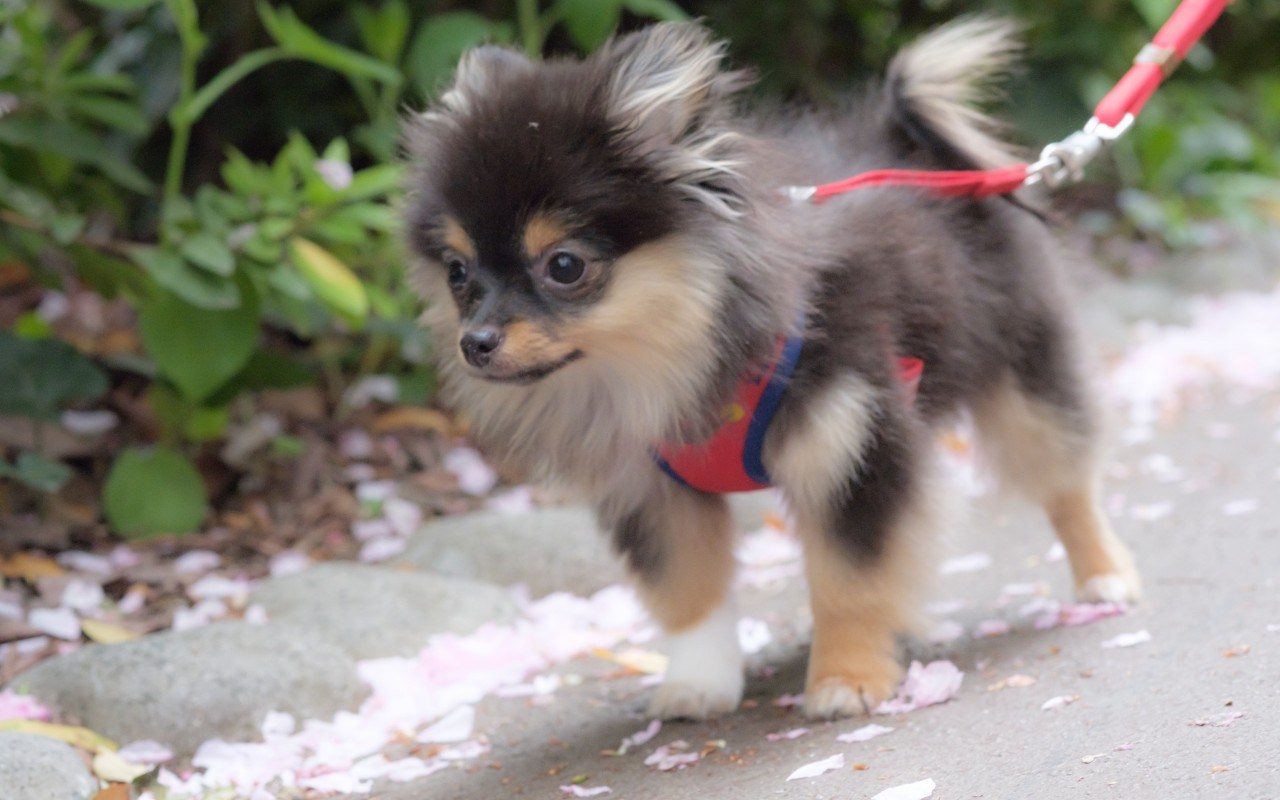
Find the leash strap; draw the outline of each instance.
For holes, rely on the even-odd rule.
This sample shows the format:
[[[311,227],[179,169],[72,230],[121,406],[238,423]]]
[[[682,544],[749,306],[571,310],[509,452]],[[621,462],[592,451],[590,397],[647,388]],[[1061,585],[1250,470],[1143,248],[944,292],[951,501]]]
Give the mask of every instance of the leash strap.
[[[1051,188],[1082,179],[1085,166],[1099,153],[1102,147],[1125,133],[1156,89],[1176,68],[1195,44],[1221,15],[1231,0],[1183,0],[1170,18],[1151,41],[1135,57],[1133,65],[1100,102],[1084,127],[1061,141],[1045,146],[1037,161],[991,170],[957,171],[926,171],[887,169],[870,171],[836,182],[811,186],[783,186],[783,194],[794,202],[822,203],[836,195],[868,187],[905,186],[925,188],[940,196],[981,198],[1013,192],[1022,187],[1042,182]]]

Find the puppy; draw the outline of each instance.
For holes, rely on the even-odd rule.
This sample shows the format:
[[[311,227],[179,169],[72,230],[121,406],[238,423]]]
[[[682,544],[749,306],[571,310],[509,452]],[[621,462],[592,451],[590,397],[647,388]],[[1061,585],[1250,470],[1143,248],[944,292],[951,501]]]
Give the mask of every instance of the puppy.
[[[731,521],[722,492],[772,483],[785,493],[804,547],[815,624],[805,694],[805,713],[820,718],[865,712],[893,693],[901,675],[894,639],[912,615],[912,588],[931,571],[918,549],[940,522],[930,483],[933,431],[963,409],[970,412],[999,477],[1044,506],[1070,558],[1078,594],[1085,600],[1134,601],[1140,590],[1132,559],[1099,510],[1097,426],[1060,277],[1065,266],[1038,217],[1006,199],[941,199],[911,188],[868,189],[815,205],[790,203],[782,187],[817,184],[876,168],[969,169],[1007,165],[1014,159],[974,104],[1017,50],[1012,24],[976,17],[937,30],[894,58],[884,81],[840,112],[746,113],[735,98],[751,76],[725,68],[725,46],[696,24],[662,24],[613,40],[587,59],[532,62],[512,51],[486,46],[466,54],[439,103],[406,123],[411,162],[405,226],[447,401],[469,417],[481,445],[531,474],[587,493],[669,643],[669,670],[649,709],[657,717],[706,718],[736,709],[744,687],[731,593]],[[921,361],[924,369],[915,390],[903,376]],[[727,446],[719,432],[737,425]]]

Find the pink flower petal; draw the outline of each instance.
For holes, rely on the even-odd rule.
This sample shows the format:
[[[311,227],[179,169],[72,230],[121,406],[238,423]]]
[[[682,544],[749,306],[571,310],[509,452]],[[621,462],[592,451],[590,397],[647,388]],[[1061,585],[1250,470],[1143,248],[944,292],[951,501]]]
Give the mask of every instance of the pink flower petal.
[[[810,733],[810,729],[804,727],[792,729],[787,731],[775,733],[770,733],[765,736],[768,741],[778,741],[795,739]]]
[[[175,559],[173,566],[176,572],[187,575],[203,573],[213,569],[220,565],[221,557],[213,552],[205,550],[192,550]]]
[[[833,770],[843,769],[844,763],[844,754],[837,754],[825,759],[804,765],[796,769],[787,777],[787,781],[816,777]]]
[[[656,766],[659,771],[668,771],[674,769],[682,769],[698,761],[701,755],[697,752],[685,752],[688,745],[684,740],[678,740],[669,744],[658,747],[644,761],[645,766]]]
[[[895,697],[880,704],[874,713],[883,714],[903,713],[916,709],[948,701],[959,692],[965,674],[951,662],[942,660],[932,662],[926,666],[917,661],[913,661],[908,670],[907,677],[899,688]]]
[[[28,624],[41,632],[60,639],[71,641],[79,641],[81,634],[80,622],[75,612],[68,608],[34,608],[28,612]]]
[[[836,740],[847,743],[853,743],[864,742],[882,735],[892,732],[894,728],[871,723],[848,733],[838,735]]]
[[[926,779],[922,781],[890,788],[882,791],[875,795],[873,800],[922,800],[932,796],[937,784],[931,779]]]
[[[444,468],[456,476],[460,490],[473,495],[485,495],[495,487],[498,481],[498,476],[484,460],[478,451],[467,447],[457,447],[446,454],[443,463]]]
[[[44,721],[51,720],[51,713],[49,709],[33,697],[22,695],[7,689],[0,691],[0,720],[18,719]]]
[[[977,552],[966,555],[948,559],[939,566],[939,574],[948,575],[980,571],[986,569],[992,565],[992,556],[982,552]]]
[[[465,705],[455,709],[419,734],[415,740],[421,743],[450,743],[463,741],[471,737],[475,719],[475,706]]]
[[[574,797],[591,797],[611,793],[612,789],[607,786],[585,787],[574,785],[561,785],[559,788],[561,792]]]
[[[654,738],[660,731],[662,727],[662,720],[655,719],[650,721],[649,725],[644,729],[633,734],[624,740],[624,746],[639,746],[645,744]]]
[[[157,742],[149,740],[142,740],[129,743],[120,748],[117,754],[123,759],[131,763],[151,766],[165,763],[173,759],[174,755],[170,749]]]
[[[1054,710],[1062,708],[1074,702],[1075,697],[1063,695],[1054,697],[1046,701],[1041,705],[1041,710]]]
[[[1124,648],[1151,641],[1153,636],[1146,629],[1137,632],[1122,634],[1116,636],[1103,642],[1102,647],[1107,649]]]
[[[751,655],[758,653],[774,640],[767,623],[762,620],[749,617],[744,617],[738,620],[737,630],[740,646],[744,654]]]
[[[987,619],[979,622],[975,629],[975,636],[978,638],[991,638],[1005,635],[1009,633],[1011,629],[1010,625],[1007,621],[1000,619]]]

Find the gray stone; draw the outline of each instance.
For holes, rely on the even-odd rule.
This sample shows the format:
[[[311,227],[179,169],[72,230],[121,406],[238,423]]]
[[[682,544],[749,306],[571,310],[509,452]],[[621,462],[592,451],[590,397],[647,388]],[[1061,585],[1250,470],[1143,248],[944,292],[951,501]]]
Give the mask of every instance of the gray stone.
[[[298,627],[323,636],[356,659],[415,655],[433,634],[446,631],[467,634],[487,621],[506,621],[516,616],[516,606],[506,589],[470,580],[380,566],[350,563],[319,564],[301,573],[264,580],[252,593],[251,602],[263,605],[272,623]]]
[[[19,676],[11,686],[52,706],[62,718],[74,718],[93,730],[121,742],[152,738],[169,746],[181,755],[188,755],[209,738],[241,740],[258,738],[261,721],[270,710],[286,711],[300,718],[328,718],[338,711],[355,707],[366,690],[356,673],[354,661],[336,645],[297,626],[225,622],[182,632],[164,632],[117,645],[95,645],[42,663]]]
[[[524,583],[535,598],[557,591],[566,591],[586,595],[624,579],[620,561],[611,551],[607,536],[599,530],[593,512],[580,507],[542,509],[522,514],[483,512],[441,519],[428,525],[412,537],[405,551],[395,563],[447,575],[481,580],[502,585]]]
[[[91,775],[79,753],[71,746],[45,736],[13,732],[0,732],[0,796],[7,800],[88,800],[98,788],[98,781]]]

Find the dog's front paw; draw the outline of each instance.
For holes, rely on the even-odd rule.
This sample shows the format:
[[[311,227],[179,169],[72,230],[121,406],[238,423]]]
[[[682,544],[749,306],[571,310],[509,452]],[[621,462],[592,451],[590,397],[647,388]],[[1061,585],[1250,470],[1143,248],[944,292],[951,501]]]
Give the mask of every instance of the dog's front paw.
[[[1103,602],[1130,604],[1136,603],[1141,598],[1141,583],[1136,571],[1127,570],[1123,573],[1109,573],[1090,577],[1078,587],[1076,593],[1079,600],[1092,603]]]
[[[870,713],[885,700],[893,696],[902,676],[902,670],[895,660],[887,658],[873,668],[823,677],[811,678],[806,687],[804,709],[806,716],[815,719],[829,719]]]
[[[667,720],[676,719],[704,720],[727,714],[738,708],[742,698],[744,681],[740,678],[735,685],[700,686],[684,682],[665,683],[658,687],[649,704],[648,713],[651,717]]]

